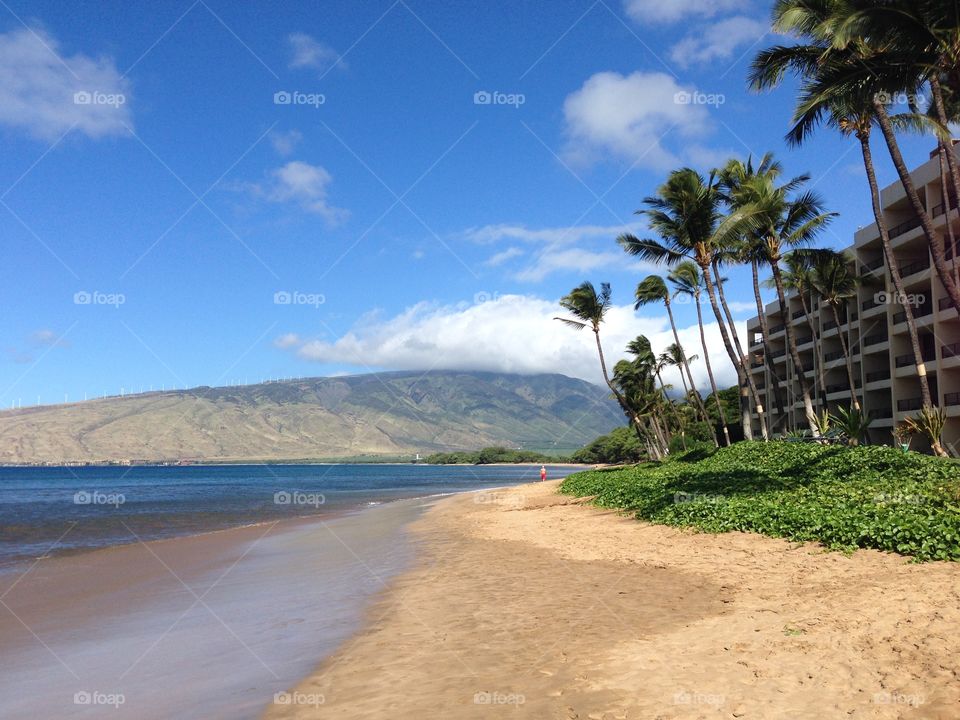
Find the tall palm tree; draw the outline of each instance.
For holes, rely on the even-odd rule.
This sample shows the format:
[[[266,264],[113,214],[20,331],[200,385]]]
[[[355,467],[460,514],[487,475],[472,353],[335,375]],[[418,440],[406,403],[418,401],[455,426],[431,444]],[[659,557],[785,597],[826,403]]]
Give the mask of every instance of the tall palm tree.
[[[701,413],[704,420],[709,421],[709,417],[701,397],[697,391],[689,366],[683,353],[672,309],[672,300],[671,295],[663,278],[658,275],[649,275],[638,284],[635,295],[636,300],[634,310],[651,303],[661,302],[665,305],[676,347],[681,349],[679,356],[681,363],[681,379],[685,371],[693,392],[694,401]]]
[[[736,242],[725,248],[720,248],[715,252],[711,268],[718,297],[738,356],[742,359],[747,382],[746,386],[740,385],[739,396],[742,425],[746,428],[745,435],[746,439],[752,439],[752,426],[750,410],[750,399],[752,399],[757,410],[762,436],[765,441],[769,440],[768,422],[764,405],[759,395],[759,391],[746,360],[748,354],[744,352],[732,313],[726,298],[724,286],[728,280],[721,275],[721,264],[732,264],[740,260],[740,243]]]
[[[672,172],[656,194],[643,199],[644,207],[636,212],[646,216],[649,226],[662,240],[640,239],[631,234],[620,235],[617,242],[630,254],[652,262],[664,262],[672,267],[683,260],[691,260],[698,266],[726,351],[736,371],[740,388],[748,387],[750,381],[744,357],[735,351],[726,323],[720,309],[712,273],[714,254],[717,248],[726,246],[738,236],[750,215],[747,209],[738,209],[725,215],[715,175],[705,179],[693,169],[685,168]],[[744,424],[744,434],[750,432],[750,422]]]
[[[667,386],[664,382],[660,372],[664,365],[653,351],[649,339],[643,335],[639,335],[627,345],[626,349],[628,353],[634,356],[634,363],[645,374],[655,377],[660,386],[662,397],[662,405],[665,412],[665,420],[663,434],[669,444],[671,435],[669,423],[671,416],[676,423],[678,431],[683,435],[682,422],[675,412],[675,408],[667,393]],[[650,416],[650,421],[659,424],[656,412]]]
[[[675,285],[676,292],[693,298],[697,313],[698,323],[706,368],[711,388],[717,407],[726,445],[731,445],[729,429],[727,425],[724,410],[720,399],[709,356],[703,321],[701,299],[701,294],[703,287],[702,274],[696,264],[690,261],[681,261],[668,275],[669,280]]]
[[[818,371],[819,389],[818,396],[822,409],[826,409],[825,390],[826,386],[822,358],[820,351],[820,341],[812,315],[813,293],[812,272],[809,254],[797,251],[793,251],[784,256],[783,280],[786,288],[797,295],[800,300],[803,313],[811,334],[815,363]],[[767,285],[773,287],[772,277]]]
[[[925,85],[929,86],[932,102],[932,115],[938,122],[940,130],[935,130],[941,161],[945,160],[954,197],[960,199],[960,169],[947,128],[954,118],[948,107],[960,96],[960,7],[955,3],[938,0],[887,0],[883,2],[856,0],[843,3],[832,3],[829,12],[830,21],[822,26],[817,33],[837,48],[858,48],[868,56],[871,81],[884,84],[882,90],[912,94]],[[948,265],[943,242],[937,242],[930,216],[916,192],[898,147],[893,124],[880,94],[874,101],[878,122],[900,178],[929,243],[935,268],[955,309],[960,315],[960,285]],[[862,66],[852,67],[853,77],[862,73]],[[949,201],[945,206],[949,217]]]
[[[852,359],[841,321],[840,308],[846,309],[850,300],[857,297],[857,277],[850,271],[849,264],[854,260],[845,254],[829,250],[819,250],[814,253],[812,259],[812,283],[824,302],[830,307],[837,327],[842,351],[845,361],[851,400],[853,409],[859,412],[861,408],[854,377]]]
[[[684,376],[683,367],[687,367],[689,373],[689,365],[699,359],[699,355],[695,354],[687,356],[680,344],[675,343],[668,346],[664,352],[660,355],[660,362],[664,365],[676,366],[678,368],[680,377],[684,388],[684,393],[685,397],[689,397],[690,391],[687,381]]]
[[[803,175],[783,183],[778,182],[782,168],[771,162],[760,172],[730,180],[731,173],[725,175],[730,205],[736,209],[750,209],[753,214],[747,237],[759,256],[771,269],[784,322],[788,351],[794,366],[801,390],[806,418],[812,433],[818,434],[817,417],[813,405],[810,385],[797,348],[796,336],[791,320],[780,263],[784,253],[796,247],[806,246],[814,240],[819,231],[829,223],[837,214],[823,211],[821,198],[808,190],[795,198],[790,195],[809,180],[809,176]]]
[[[618,387],[611,380],[607,367],[600,336],[600,328],[611,305],[611,288],[609,283],[602,283],[599,294],[591,282],[585,281],[560,300],[560,305],[574,317],[572,318],[554,318],[577,330],[588,328],[594,333],[602,374],[605,382],[633,426],[641,442],[645,441],[643,426],[642,422]]]
[[[905,298],[906,292],[883,212],[870,142],[872,127],[879,122],[871,88],[841,87],[828,94],[822,89],[829,84],[831,66],[858,62],[855,52],[831,49],[827,31],[823,29],[835,22],[829,12],[835,2],[824,2],[819,9],[803,0],[780,0],[775,8],[774,26],[785,32],[793,31],[809,44],[802,45],[779,46],[760,52],[751,64],[750,81],[754,89],[763,90],[778,86],[788,71],[798,75],[804,80],[794,115],[795,124],[787,136],[788,143],[795,146],[803,144],[820,124],[825,124],[846,136],[853,135],[858,140],[870,191],[872,208],[881,241],[885,263],[898,297]],[[909,303],[903,304],[924,407],[931,406],[932,400],[914,315]]]

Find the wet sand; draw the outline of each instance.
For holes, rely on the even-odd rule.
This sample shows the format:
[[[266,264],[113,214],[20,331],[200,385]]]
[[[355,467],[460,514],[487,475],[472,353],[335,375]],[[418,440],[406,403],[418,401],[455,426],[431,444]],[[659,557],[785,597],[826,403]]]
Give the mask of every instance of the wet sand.
[[[368,612],[365,628],[266,710],[266,718],[560,718],[658,720],[697,718],[913,718],[955,720],[960,713],[960,564],[912,564],[897,555],[862,550],[848,557],[812,544],[798,544],[751,534],[705,535],[647,524],[558,495],[552,482],[443,499],[412,525],[418,551],[417,566],[397,577]]]

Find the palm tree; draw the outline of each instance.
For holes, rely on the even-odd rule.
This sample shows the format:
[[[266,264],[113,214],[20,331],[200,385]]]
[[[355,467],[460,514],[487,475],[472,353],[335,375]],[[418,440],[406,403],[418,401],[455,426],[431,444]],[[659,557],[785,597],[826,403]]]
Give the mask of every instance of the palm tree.
[[[782,0],[777,4],[774,15],[775,25],[785,32],[792,30],[808,41],[808,45],[779,46],[760,52],[753,62],[750,74],[751,85],[758,90],[769,89],[779,85],[789,70],[804,78],[801,96],[794,114],[795,125],[786,137],[791,145],[802,145],[819,124],[826,124],[845,136],[854,135],[858,140],[871,195],[872,209],[880,237],[885,262],[898,297],[905,298],[906,292],[883,212],[870,142],[871,131],[878,118],[873,97],[869,90],[842,88],[828,94],[823,92],[822,87],[829,84],[822,76],[833,64],[842,65],[858,61],[850,58],[854,53],[831,50],[822,28],[830,24],[830,16],[822,6],[819,14],[801,0]],[[916,323],[910,303],[903,304],[920,385],[923,405],[929,407],[932,401]]]
[[[811,390],[797,347],[796,338],[790,315],[780,263],[785,252],[795,247],[808,245],[836,214],[822,211],[822,202],[817,195],[808,191],[791,200],[791,193],[809,180],[809,176],[803,175],[778,185],[781,169],[778,164],[769,162],[759,171],[741,177],[737,172],[726,172],[724,177],[730,204],[734,209],[751,210],[752,218],[746,237],[756,253],[771,269],[784,322],[788,349],[800,386],[807,421],[812,433],[817,434],[817,417],[812,403]]]
[[[745,357],[736,353],[720,308],[712,275],[712,265],[716,249],[727,246],[741,231],[750,213],[745,209],[738,209],[725,216],[722,211],[722,200],[714,174],[707,181],[693,169],[684,168],[671,173],[656,195],[643,199],[645,207],[637,212],[646,216],[649,226],[662,238],[662,242],[652,239],[640,239],[631,234],[620,235],[617,242],[630,254],[651,262],[664,262],[672,267],[683,260],[692,260],[698,267],[728,355],[737,373],[739,388],[749,387],[750,379],[745,364]],[[744,427],[745,435],[751,431],[748,417]]]
[[[608,387],[633,425],[641,442],[645,441],[642,423],[616,385],[612,382],[608,373],[600,336],[600,328],[611,305],[611,288],[609,283],[602,283],[599,294],[591,282],[585,281],[560,300],[560,305],[576,319],[564,318],[554,318],[573,328],[580,330],[589,327],[594,334],[603,378]]]
[[[837,48],[856,48],[869,59],[870,81],[884,82],[887,93],[905,92],[912,95],[926,84],[930,89],[932,102],[931,112],[939,127],[935,130],[941,162],[946,161],[954,198],[960,198],[960,169],[949,138],[949,126],[954,114],[947,109],[960,97],[960,9],[956,4],[935,0],[887,0],[883,2],[862,2],[833,3],[829,10],[830,21],[822,26],[817,34]],[[943,242],[937,242],[929,213],[920,200],[899,150],[893,124],[883,101],[884,94],[877,94],[873,99],[878,122],[900,178],[929,243],[936,271],[955,309],[960,315],[960,286],[948,266]],[[863,73],[864,64],[851,67],[855,76]],[[950,204],[948,199],[945,205],[948,221]]]
[[[703,286],[702,275],[696,264],[690,261],[682,261],[667,275],[676,288],[676,293],[692,297],[696,306],[698,322],[705,363],[712,392],[716,402],[726,445],[731,445],[730,434],[714,377],[709,356],[709,352],[706,340],[702,314],[701,295]]]
[[[841,322],[840,307],[846,309],[850,300],[857,298],[858,277],[851,273],[849,265],[854,260],[845,254],[829,250],[821,250],[814,253],[812,259],[812,283],[824,302],[830,307],[837,327],[843,355],[844,355],[853,411],[860,412],[861,406],[856,390],[852,359]]]
[[[662,365],[669,365],[678,367],[679,373],[684,389],[685,397],[689,397],[690,391],[684,376],[683,367],[687,368],[689,374],[689,365],[699,359],[699,355],[694,354],[687,356],[684,352],[680,344],[675,343],[668,346],[664,352],[660,355],[659,359]]]
[[[693,392],[694,400],[705,421],[710,421],[701,397],[697,391],[689,366],[683,353],[672,309],[671,296],[663,278],[658,275],[649,275],[638,284],[635,295],[636,300],[634,308],[636,310],[645,305],[656,302],[661,302],[665,305],[676,347],[680,349],[679,357],[681,361],[681,379],[685,371]]]
[[[820,352],[820,341],[812,315],[813,293],[812,272],[809,254],[798,251],[793,251],[784,256],[783,278],[785,287],[799,297],[804,316],[811,333],[813,345],[813,352],[818,372],[819,384],[819,391],[817,395],[822,406],[826,407],[825,390],[826,385],[823,365]],[[764,284],[768,287],[774,287],[772,277]]]
[[[634,357],[634,364],[646,375],[655,377],[660,386],[662,397],[662,405],[665,412],[665,419],[674,418],[682,438],[685,433],[682,425],[682,421],[677,414],[674,406],[667,393],[667,386],[664,382],[660,372],[664,365],[653,351],[649,339],[643,335],[639,335],[627,345],[626,351]],[[668,422],[664,422],[665,427],[662,433],[669,444],[671,434]],[[650,422],[659,424],[656,413],[650,415]]]
[[[734,261],[739,261],[741,244],[738,242],[726,248],[718,249],[714,256],[711,268],[717,292],[737,353],[739,358],[746,358],[747,354],[743,351],[736,325],[725,296],[724,287],[727,280],[721,276],[720,263],[728,264]],[[749,366],[743,361],[744,369],[747,381],[747,387],[741,386],[739,394],[742,426],[748,429],[745,433],[746,439],[752,439],[752,432],[749,401],[751,396],[757,410],[762,436],[765,441],[769,440],[768,423],[764,406]]]

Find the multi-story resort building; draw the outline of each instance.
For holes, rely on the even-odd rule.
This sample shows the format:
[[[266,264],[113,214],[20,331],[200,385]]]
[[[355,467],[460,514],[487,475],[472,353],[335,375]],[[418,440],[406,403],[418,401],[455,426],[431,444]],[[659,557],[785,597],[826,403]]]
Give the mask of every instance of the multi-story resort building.
[[[899,181],[881,190],[882,207],[907,297],[898,297],[886,266],[880,236],[875,222],[858,230],[848,253],[857,273],[865,278],[856,295],[840,313],[839,327],[829,306],[815,297],[805,299],[811,315],[806,316],[801,298],[795,293],[788,295],[785,315],[776,301],[764,307],[769,357],[765,356],[760,317],[748,321],[750,368],[764,406],[778,434],[789,428],[807,427],[798,376],[786,342],[786,323],[792,326],[815,406],[833,409],[852,405],[841,336],[845,337],[852,359],[856,391],[864,411],[872,420],[869,432],[871,442],[891,443],[894,425],[921,409],[920,383],[902,302],[911,302],[933,402],[944,409],[948,420],[942,437],[944,445],[960,453],[960,319],[934,269],[926,237]],[[933,218],[939,239],[948,231],[938,156],[932,153],[931,159],[911,173],[920,198]],[[947,256],[956,277],[960,267],[960,213],[949,213],[955,240],[952,248],[947,240]],[[782,414],[778,414],[773,371],[780,378]],[[759,434],[759,417],[753,407],[754,431]]]

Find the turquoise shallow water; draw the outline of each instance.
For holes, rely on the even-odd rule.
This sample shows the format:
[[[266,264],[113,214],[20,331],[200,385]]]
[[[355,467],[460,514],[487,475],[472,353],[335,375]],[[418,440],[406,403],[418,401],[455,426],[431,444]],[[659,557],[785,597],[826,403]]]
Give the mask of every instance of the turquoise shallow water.
[[[489,466],[361,465],[234,465],[228,466],[145,467],[0,467],[0,568],[37,557],[152,539],[184,535],[285,518],[336,513],[374,503],[538,480],[538,467]],[[557,477],[566,470],[550,467],[550,477]]]

